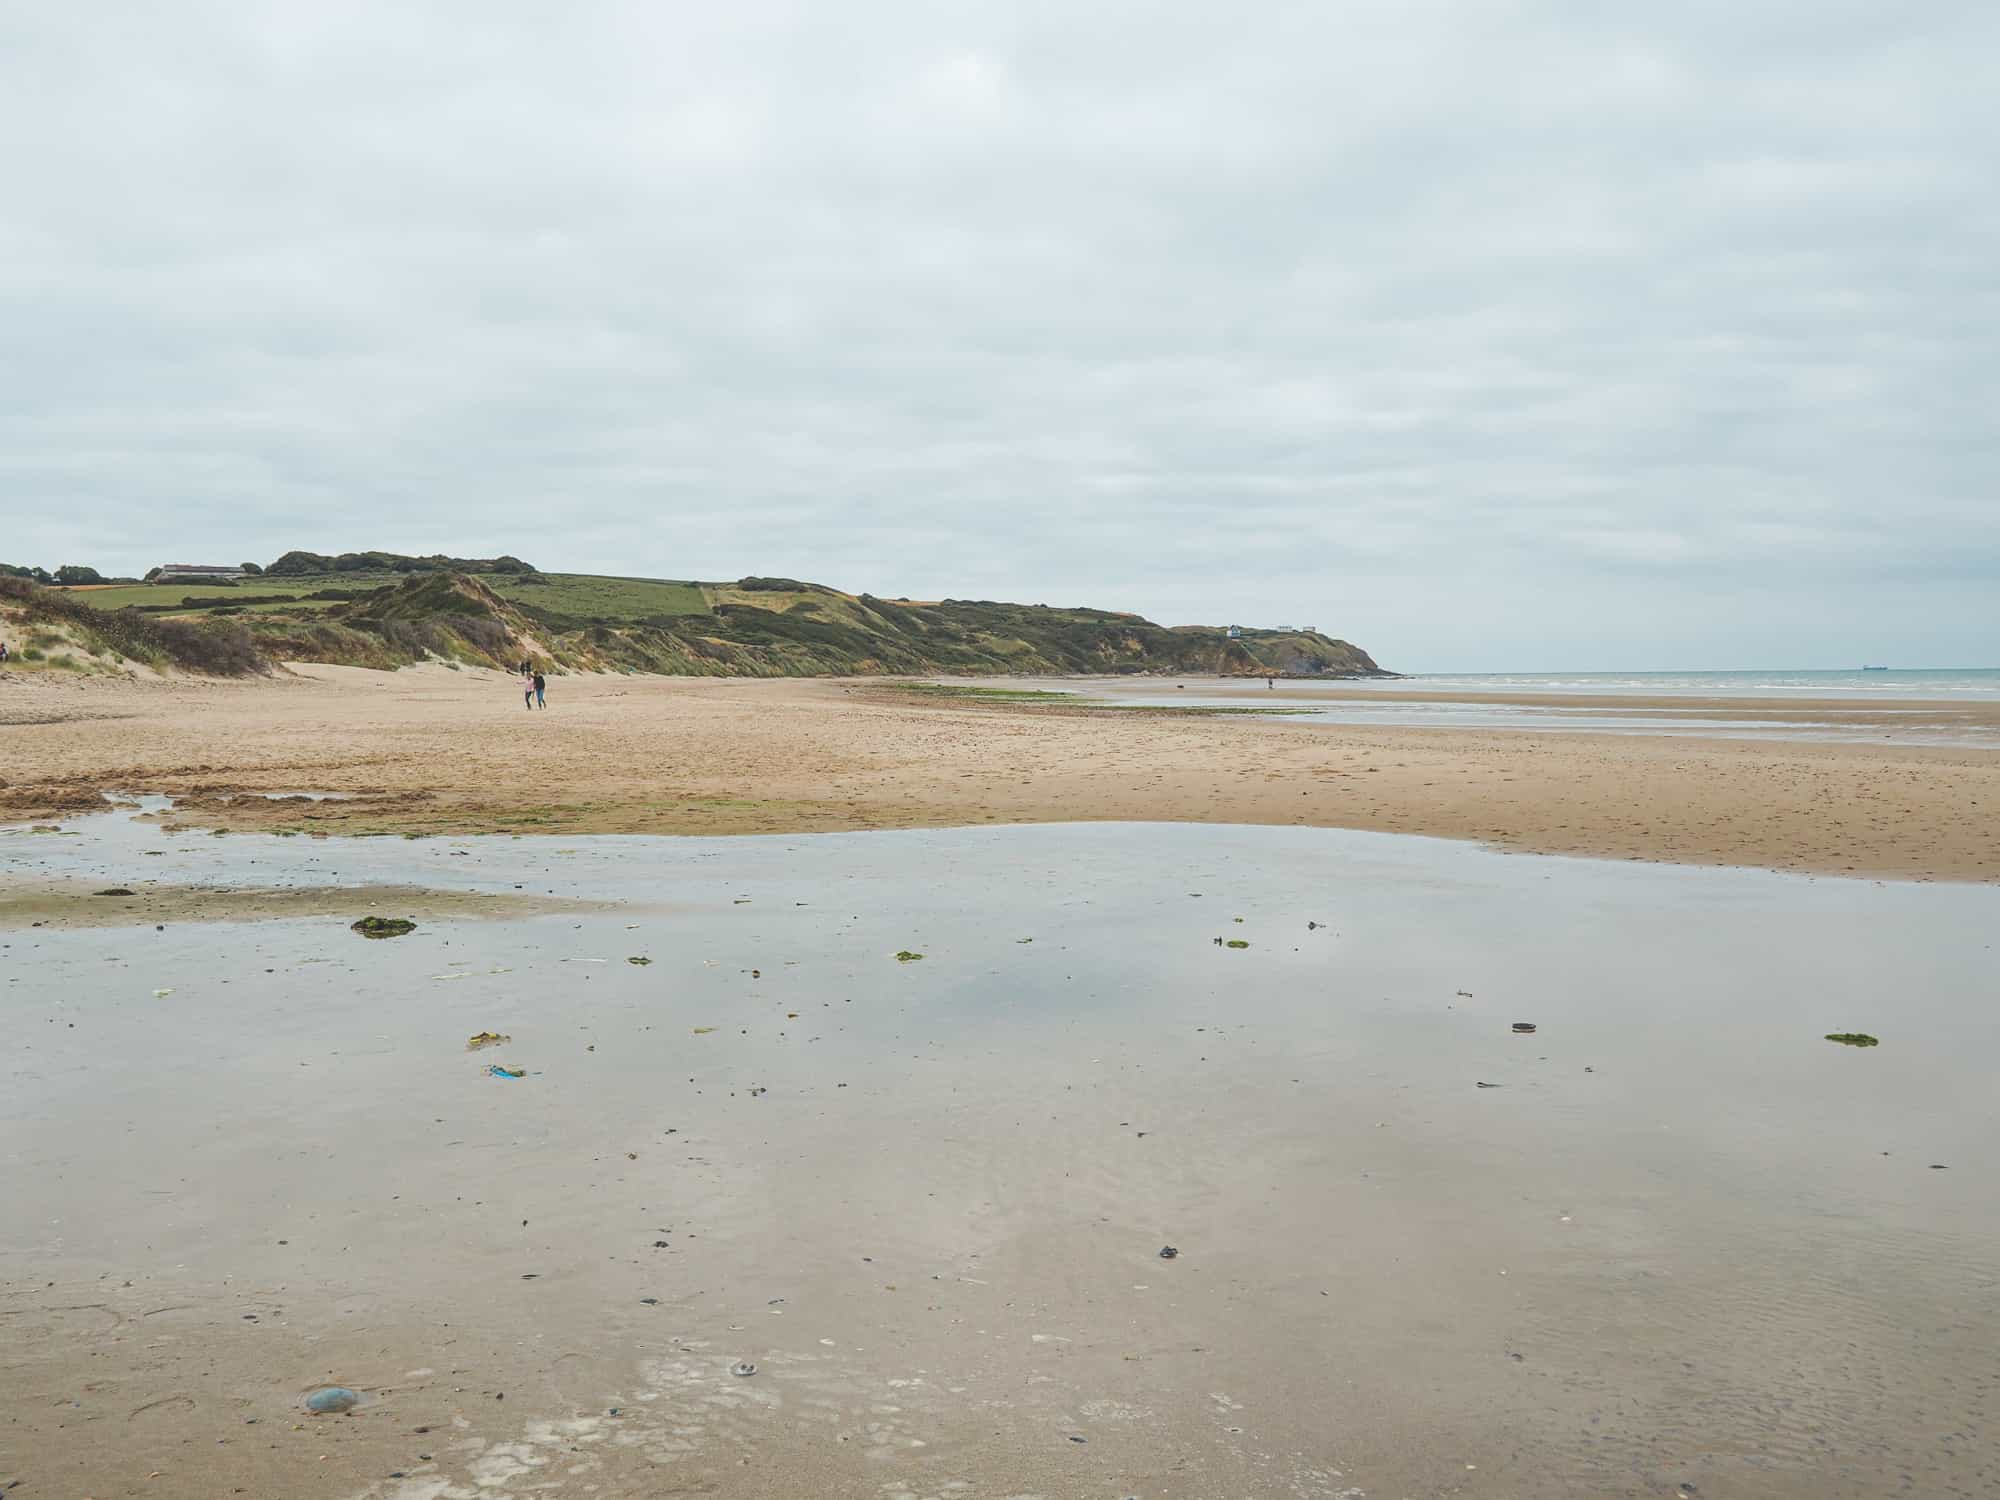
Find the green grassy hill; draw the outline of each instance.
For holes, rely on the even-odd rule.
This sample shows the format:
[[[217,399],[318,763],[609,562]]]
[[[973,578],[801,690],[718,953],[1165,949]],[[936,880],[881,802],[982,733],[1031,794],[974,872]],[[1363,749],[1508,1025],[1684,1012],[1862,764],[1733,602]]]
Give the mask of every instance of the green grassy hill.
[[[228,585],[149,584],[52,591],[21,584],[75,617],[79,611],[185,630],[223,631],[271,660],[328,661],[386,668],[429,659],[507,667],[529,658],[558,668],[733,676],[1148,673],[1362,677],[1386,675],[1360,647],[1315,633],[1247,630],[1233,640],[1223,627],[1165,627],[1124,612],[990,602],[885,600],[791,579],[753,577],[722,583],[514,571],[366,570],[351,563],[388,554],[348,554],[337,571],[268,573]]]

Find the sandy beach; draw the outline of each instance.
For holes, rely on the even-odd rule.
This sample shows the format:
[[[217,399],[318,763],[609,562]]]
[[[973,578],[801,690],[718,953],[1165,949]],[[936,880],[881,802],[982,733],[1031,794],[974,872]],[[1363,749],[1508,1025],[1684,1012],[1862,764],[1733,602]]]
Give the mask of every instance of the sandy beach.
[[[204,827],[355,833],[768,833],[1070,821],[1162,821],[1338,827],[1472,840],[1506,850],[1892,878],[2000,880],[2000,753],[1964,746],[1821,740],[1333,725],[1268,717],[923,701],[877,682],[732,681],[586,676],[555,679],[547,712],[528,714],[509,678],[491,672],[305,667],[280,681],[0,681],[0,816],[29,821],[100,806],[105,792],[171,793],[185,822]],[[1663,718],[1831,716],[1893,736],[1916,718],[2000,734],[2000,705],[1762,703],[1737,699],[1639,701]],[[345,793],[339,802],[270,801],[270,793]],[[1091,692],[1161,692],[1171,684],[1090,684]],[[1255,707],[1262,687],[1237,687]]]
[[[836,1496],[858,1500],[1393,1500],[1398,1497],[1977,1495],[1993,1485],[1996,1111],[1987,1079],[1999,756],[1960,745],[1345,724],[1134,706],[974,702],[875,682],[556,679],[544,714],[495,673],[310,669],[282,681],[1,685],[0,957],[7,1050],[0,1100],[0,1489],[96,1500],[275,1494],[307,1500]],[[414,918],[410,935],[369,942],[348,927],[362,914]],[[317,1416],[302,1402],[327,1385],[355,1391],[353,1411]],[[1665,703],[1666,715],[1712,723],[1728,705]],[[1115,705],[1159,684],[1092,684]]]

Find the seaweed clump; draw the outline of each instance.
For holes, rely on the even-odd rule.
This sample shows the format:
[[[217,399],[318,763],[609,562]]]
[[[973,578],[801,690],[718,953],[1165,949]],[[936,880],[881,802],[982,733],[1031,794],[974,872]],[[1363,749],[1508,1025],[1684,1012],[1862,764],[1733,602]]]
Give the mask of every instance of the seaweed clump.
[[[360,919],[351,924],[351,930],[369,939],[383,939],[405,935],[415,930],[417,924],[410,919],[369,916]]]

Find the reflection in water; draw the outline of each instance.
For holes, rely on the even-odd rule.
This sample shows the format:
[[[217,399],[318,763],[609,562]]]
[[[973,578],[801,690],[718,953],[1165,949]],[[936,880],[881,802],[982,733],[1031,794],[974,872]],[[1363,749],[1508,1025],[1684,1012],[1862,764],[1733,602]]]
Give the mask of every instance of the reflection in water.
[[[0,837],[5,872],[196,883],[391,883],[630,900],[611,914],[425,925],[394,943],[363,943],[338,920],[9,934],[5,1130],[10,1331],[0,1396],[50,1488],[97,1493],[159,1467],[154,1429],[112,1425],[78,1445],[45,1399],[120,1369],[122,1413],[186,1390],[173,1434],[205,1451],[202,1483],[278,1486],[285,1494],[510,1495],[563,1472],[619,1492],[912,1493],[1403,1495],[1479,1482],[1482,1495],[1972,1493],[1993,1411],[1999,1229],[1989,981],[2000,891],[1503,856],[1456,844],[1318,829],[1095,825],[730,839],[294,840],[179,836],[115,815],[76,823],[80,838]],[[248,1449],[236,1398],[267,1385],[283,1433],[307,1381],[365,1389],[382,1442],[464,1412],[452,1446],[390,1447],[345,1491],[305,1456]],[[1880,1036],[1866,1051],[1824,1042],[1844,1030]]]

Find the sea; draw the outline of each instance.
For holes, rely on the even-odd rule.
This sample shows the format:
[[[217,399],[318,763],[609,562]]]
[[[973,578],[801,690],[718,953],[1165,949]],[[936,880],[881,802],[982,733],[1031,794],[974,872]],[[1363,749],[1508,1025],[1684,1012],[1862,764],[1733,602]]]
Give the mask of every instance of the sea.
[[[1961,702],[1976,699],[2000,700],[2000,668],[1890,668],[1882,669],[1747,669],[1716,671],[1525,672],[1411,674],[1400,679],[1366,683],[1342,683],[1343,688],[1364,685],[1407,690],[1413,685],[1440,690],[1518,694],[1599,694],[1633,696],[1744,697],[1864,697]]]

